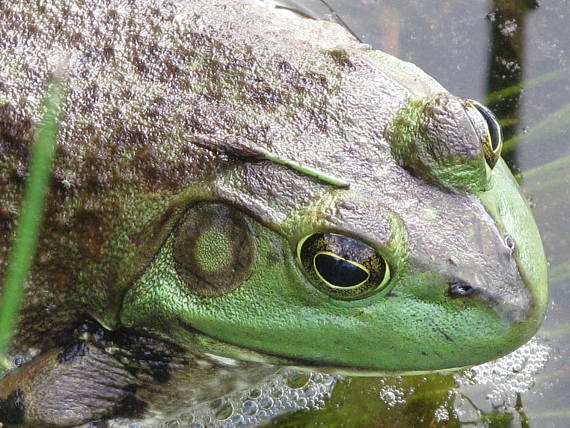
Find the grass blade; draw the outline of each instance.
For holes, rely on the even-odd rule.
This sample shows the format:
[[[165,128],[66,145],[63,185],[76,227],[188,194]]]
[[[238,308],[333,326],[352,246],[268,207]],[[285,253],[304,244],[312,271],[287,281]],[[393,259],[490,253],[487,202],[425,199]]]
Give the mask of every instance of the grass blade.
[[[31,153],[28,179],[26,181],[24,197],[20,211],[20,215],[10,256],[3,288],[3,293],[0,303],[0,357],[7,351],[21,306],[24,290],[24,284],[32,263],[36,248],[45,198],[48,191],[49,181],[58,129],[60,107],[64,98],[63,83],[61,77],[54,75],[49,83],[44,102],[45,109],[44,117],[36,134]]]

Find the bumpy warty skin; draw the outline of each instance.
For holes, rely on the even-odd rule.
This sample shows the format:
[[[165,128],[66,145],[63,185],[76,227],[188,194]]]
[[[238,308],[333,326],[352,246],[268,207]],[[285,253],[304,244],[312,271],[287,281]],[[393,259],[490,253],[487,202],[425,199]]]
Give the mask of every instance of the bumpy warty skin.
[[[326,51],[344,45],[358,48],[357,43],[329,23],[297,22],[294,30],[275,21],[288,18],[264,14],[246,2],[163,2],[159,8],[149,8],[147,2],[10,2],[1,4],[0,53],[0,163],[1,273],[5,267],[23,187],[30,143],[41,114],[41,103],[49,74],[61,61],[68,61],[68,96],[64,108],[52,181],[52,188],[33,271],[28,283],[23,317],[16,344],[50,341],[54,325],[63,326],[74,318],[74,310],[86,303],[111,325],[124,287],[133,273],[124,271],[128,258],[146,242],[136,242],[142,227],[189,184],[199,179],[206,187],[219,170],[232,164],[188,141],[193,134],[219,135],[244,134],[278,152],[281,140],[296,137],[301,153],[311,142],[299,137],[342,128],[344,118],[326,114],[328,97],[335,93],[338,79],[356,66],[351,63],[338,65],[335,55]],[[277,42],[270,53],[264,48],[268,37],[280,40],[294,36],[296,47]],[[119,243],[110,244],[113,229],[118,223],[125,226]],[[318,46],[318,56],[314,57],[315,34],[329,41],[330,46]],[[129,212],[142,198],[151,208]]]

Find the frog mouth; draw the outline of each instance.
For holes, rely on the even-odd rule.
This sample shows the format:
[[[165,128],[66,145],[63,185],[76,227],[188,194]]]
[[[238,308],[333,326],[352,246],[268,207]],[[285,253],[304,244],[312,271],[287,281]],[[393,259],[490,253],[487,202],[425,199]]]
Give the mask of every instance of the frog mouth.
[[[308,359],[275,354],[250,347],[246,347],[229,342],[197,329],[190,324],[179,319],[178,326],[187,333],[191,333],[194,339],[198,342],[203,353],[220,357],[278,366],[285,366],[297,370],[309,372],[318,372],[342,376],[373,377],[392,375],[419,375],[455,371],[470,367],[470,365],[457,367],[423,370],[402,370],[392,371],[363,366],[357,367],[333,363],[329,364]]]

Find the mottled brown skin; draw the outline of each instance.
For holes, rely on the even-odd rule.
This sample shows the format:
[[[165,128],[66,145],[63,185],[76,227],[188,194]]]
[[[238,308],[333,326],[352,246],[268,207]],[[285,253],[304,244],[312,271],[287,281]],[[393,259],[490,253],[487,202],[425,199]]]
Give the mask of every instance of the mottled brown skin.
[[[155,239],[160,241],[160,223],[156,224],[155,217],[173,218],[164,212],[180,193],[200,181],[206,186],[212,178],[235,163],[191,143],[192,135],[240,135],[264,146],[278,141],[263,117],[274,110],[291,109],[291,132],[301,134],[313,127],[325,134],[331,126],[340,127],[340,118],[333,119],[326,114],[324,100],[316,104],[309,97],[319,93],[324,99],[336,84],[323,74],[297,69],[295,64],[277,54],[266,65],[252,49],[251,34],[232,34],[232,39],[215,29],[204,29],[199,19],[165,34],[160,29],[178,13],[192,14],[193,9],[179,11],[179,4],[166,2],[160,9],[147,9],[144,4],[125,9],[119,20],[116,7],[96,7],[106,15],[97,20],[84,11],[95,7],[88,2],[72,4],[84,10],[73,9],[64,2],[52,2],[56,8],[54,15],[47,16],[47,6],[30,5],[25,12],[16,11],[22,6],[2,4],[0,11],[2,63],[10,65],[0,75],[0,135],[1,237],[0,260],[4,269],[24,183],[30,142],[40,115],[40,102],[52,63],[70,54],[68,95],[58,143],[50,196],[32,277],[33,292],[27,295],[17,343],[50,342],[50,336],[44,334],[55,318],[60,326],[64,317],[73,323],[73,308],[87,304],[99,306],[98,314],[110,326],[123,289],[137,272],[124,272],[124,267],[135,265],[122,258],[153,252],[140,247]],[[38,59],[33,63],[17,51],[14,38],[27,39],[32,47],[25,53]],[[122,224],[121,249],[110,248],[111,237],[117,224]],[[239,110],[233,110],[225,98],[224,85],[235,91]],[[132,214],[133,206],[155,205],[154,209],[145,208],[142,217]],[[243,12],[243,5],[233,5],[226,19]],[[206,5],[200,4],[194,7],[207,23]],[[84,283],[96,296],[84,296],[80,283]],[[335,67],[339,55],[335,52],[330,55],[329,67]],[[10,37],[4,32],[18,28],[15,38]],[[150,231],[141,225],[153,224]],[[69,24],[80,19],[80,26]],[[229,31],[222,22],[219,28]],[[163,47],[155,41],[162,38]],[[10,64],[16,58],[21,64]]]
[[[142,417],[151,400],[155,408],[168,411],[176,385],[141,394],[139,385],[165,384],[138,366],[161,361],[165,374],[177,370],[176,383],[182,385],[208,378],[209,371],[187,371],[193,357],[184,357],[176,346],[141,339],[148,351],[125,362],[83,330],[96,329],[117,352],[131,352],[129,341],[139,343],[139,332],[108,334],[92,323],[93,317],[107,327],[114,327],[122,296],[184,210],[179,195],[191,188],[211,199],[215,193],[209,181],[240,163],[191,143],[192,135],[240,135],[268,147],[279,138],[264,117],[279,110],[289,110],[289,134],[298,135],[311,131],[326,134],[342,120],[325,115],[327,93],[333,91],[336,83],[315,67],[304,69],[279,53],[268,54],[255,47],[254,33],[232,28],[231,21],[243,16],[262,25],[271,26],[270,18],[250,11],[250,6],[237,2],[229,6],[202,2],[182,8],[175,2],[166,2],[158,8],[150,8],[143,2],[130,2],[123,10],[91,1],[47,2],[0,2],[0,279],[4,275],[27,170],[29,148],[41,114],[41,101],[50,72],[58,62],[69,61],[66,79],[68,94],[63,113],[49,195],[37,253],[27,285],[24,305],[10,354],[18,365],[39,354],[22,369],[11,373],[0,385],[0,419],[9,426],[65,426],[118,416]],[[355,68],[341,48],[321,55],[328,68],[348,71]],[[259,379],[269,372],[251,364],[257,373],[236,375],[236,379]],[[53,396],[54,383],[61,384],[70,394]],[[213,397],[207,395],[188,398],[188,405]],[[99,383],[100,370],[105,371],[109,387]],[[232,390],[232,379],[214,394]],[[226,14],[216,28],[205,25]],[[174,25],[176,15],[182,15],[183,25]],[[236,100],[223,103],[229,91]],[[68,408],[70,401],[78,405],[74,411]],[[102,14],[96,19],[90,10],[96,10]],[[102,397],[93,401],[93,390]]]

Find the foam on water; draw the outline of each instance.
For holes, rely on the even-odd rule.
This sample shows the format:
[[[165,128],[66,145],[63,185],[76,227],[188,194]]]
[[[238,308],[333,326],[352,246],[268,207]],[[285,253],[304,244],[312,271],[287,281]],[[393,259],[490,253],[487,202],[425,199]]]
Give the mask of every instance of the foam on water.
[[[305,373],[289,370],[284,370],[267,379],[264,383],[245,391],[240,391],[198,406],[179,416],[175,419],[165,421],[163,419],[154,423],[135,423],[118,419],[111,422],[110,428],[176,428],[180,427],[201,428],[226,428],[255,426],[282,414],[298,410],[322,408],[340,377],[318,373]]]
[[[321,408],[324,406],[324,399],[331,395],[332,389],[338,378],[333,376],[314,373],[302,373],[290,371],[284,371],[271,378],[265,383],[247,391],[231,395],[200,406],[179,418],[180,426],[189,426],[195,428],[213,427],[218,428],[241,427],[253,426],[282,414],[297,410]]]
[[[252,427],[283,414],[299,410],[319,409],[324,407],[326,398],[330,396],[335,385],[342,377],[316,373],[306,373],[289,370],[282,370],[259,385],[248,390],[240,391],[198,406],[172,420],[167,420],[158,416],[155,423],[134,423],[122,420],[114,420],[110,426],[114,428],[176,428],[180,427],[209,428]],[[521,394],[531,391],[537,375],[542,372],[550,356],[551,348],[535,337],[528,343],[512,353],[500,359],[471,368],[453,375],[456,386],[448,391],[448,401],[434,411],[434,419],[439,422],[444,422],[456,417],[466,423],[481,421],[482,415],[487,412],[499,411],[516,414]],[[391,407],[404,406],[417,390],[412,386],[404,386],[403,378],[398,376],[377,379],[380,386],[378,398]]]
[[[521,404],[521,394],[531,393],[537,375],[543,371],[551,353],[551,348],[539,339],[534,338],[526,344],[512,353],[502,358],[453,374],[455,385],[449,389],[447,398],[443,404],[434,411],[434,421],[443,422],[456,418],[465,423],[477,423],[483,419],[486,413],[510,413],[516,420]],[[397,376],[379,379],[380,390],[378,396],[389,408],[405,406],[410,400],[415,398],[416,389],[405,382],[403,377]],[[430,378],[426,377],[416,382],[430,382]],[[422,389],[417,392],[421,394],[426,392]]]
[[[379,395],[380,399],[386,403],[389,407],[393,407],[398,404],[404,404],[406,401],[406,397],[414,393],[414,388],[401,388],[391,384],[389,385],[384,385],[380,390]]]
[[[485,385],[488,391],[486,397],[494,405],[500,405],[515,406],[516,395],[530,390],[534,383],[536,375],[541,372],[549,359],[551,349],[548,345],[541,343],[537,338],[533,338],[526,344],[509,355],[494,361],[471,368],[456,377],[457,383],[462,386],[477,385]]]

